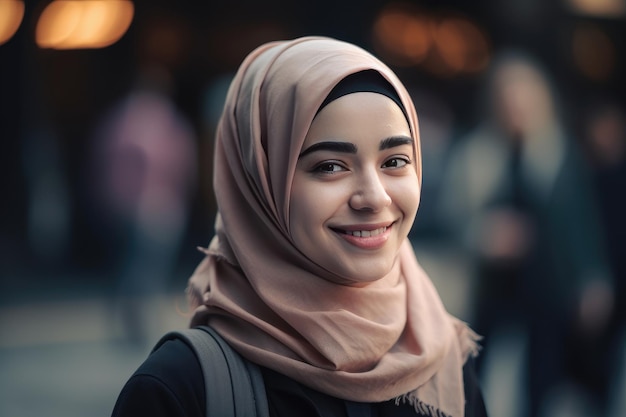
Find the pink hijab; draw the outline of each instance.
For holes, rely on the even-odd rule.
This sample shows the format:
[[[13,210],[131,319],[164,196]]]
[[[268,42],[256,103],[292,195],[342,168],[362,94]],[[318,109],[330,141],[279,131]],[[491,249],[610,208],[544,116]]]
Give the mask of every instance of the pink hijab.
[[[214,184],[219,210],[216,222],[216,234],[190,281],[188,292],[194,312],[191,325],[209,324],[244,357],[262,366],[272,369],[316,390],[340,398],[359,402],[408,401],[426,415],[464,416],[464,394],[462,368],[469,355],[477,352],[476,335],[463,323],[448,314],[430,280],[418,264],[407,238],[396,261],[400,266],[374,283],[356,286],[359,276],[348,282],[315,264],[293,245],[289,228],[289,205],[292,179],[304,139],[318,108],[335,85],[349,74],[368,69],[377,70],[397,90],[409,118],[410,127],[419,146],[417,115],[408,93],[390,69],[369,53],[351,44],[327,38],[306,37],[290,41],[274,42],[260,46],[244,60],[230,87],[216,137]],[[421,183],[421,159],[418,145],[416,164]]]

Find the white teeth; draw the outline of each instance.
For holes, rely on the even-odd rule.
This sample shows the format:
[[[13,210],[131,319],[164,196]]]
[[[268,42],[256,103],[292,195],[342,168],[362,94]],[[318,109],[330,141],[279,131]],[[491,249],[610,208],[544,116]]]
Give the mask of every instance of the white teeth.
[[[347,231],[344,233],[357,237],[370,237],[378,235],[385,232],[387,229],[387,227],[383,227],[378,229],[377,229],[369,231],[370,230],[356,231]]]

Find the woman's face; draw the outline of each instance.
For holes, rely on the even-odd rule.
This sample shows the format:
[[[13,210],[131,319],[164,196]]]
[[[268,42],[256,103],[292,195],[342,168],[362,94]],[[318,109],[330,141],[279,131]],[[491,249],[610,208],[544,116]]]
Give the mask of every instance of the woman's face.
[[[414,157],[415,144],[403,113],[394,101],[378,93],[360,92],[346,95],[331,102],[316,116],[305,139],[296,168],[290,202],[290,229],[296,247],[320,266],[351,281],[371,282],[383,277],[392,269],[401,246],[410,231],[419,204],[420,192]]]

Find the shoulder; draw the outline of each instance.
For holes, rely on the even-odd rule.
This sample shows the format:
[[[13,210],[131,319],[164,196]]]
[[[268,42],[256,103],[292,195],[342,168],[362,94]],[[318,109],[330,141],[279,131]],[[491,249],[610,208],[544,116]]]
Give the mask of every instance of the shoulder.
[[[205,416],[204,384],[201,367],[192,350],[182,340],[171,340],[164,343],[145,360],[124,386],[117,400],[112,417],[141,416],[187,416]]]

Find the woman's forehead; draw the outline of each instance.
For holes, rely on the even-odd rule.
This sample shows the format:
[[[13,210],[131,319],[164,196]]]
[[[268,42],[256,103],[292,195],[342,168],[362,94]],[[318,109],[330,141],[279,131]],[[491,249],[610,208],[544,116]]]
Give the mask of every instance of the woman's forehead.
[[[409,136],[411,131],[403,111],[396,102],[385,95],[368,91],[364,92],[360,91],[344,95],[334,100],[324,107],[320,111],[315,117],[309,129],[309,134],[313,131],[322,129],[332,135],[330,132],[357,132],[364,129],[370,124],[381,125],[383,128]]]

